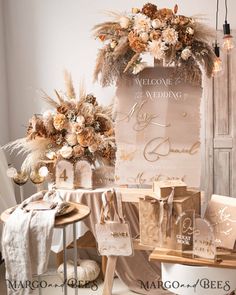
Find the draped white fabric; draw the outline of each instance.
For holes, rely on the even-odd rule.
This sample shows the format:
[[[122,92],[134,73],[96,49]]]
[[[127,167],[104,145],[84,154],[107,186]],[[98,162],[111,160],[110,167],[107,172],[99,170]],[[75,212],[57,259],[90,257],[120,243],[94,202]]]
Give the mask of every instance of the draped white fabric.
[[[5,210],[8,208],[16,205],[16,203],[13,185],[10,179],[8,178],[6,174],[7,168],[8,167],[6,158],[4,153],[1,148],[0,151],[0,214]],[[2,233],[1,223],[0,226],[0,238]]]

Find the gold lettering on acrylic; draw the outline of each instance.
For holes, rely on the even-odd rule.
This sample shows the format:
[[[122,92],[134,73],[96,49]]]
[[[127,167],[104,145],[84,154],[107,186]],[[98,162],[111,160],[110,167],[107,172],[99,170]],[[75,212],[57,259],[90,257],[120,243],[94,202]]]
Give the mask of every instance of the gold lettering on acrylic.
[[[200,147],[200,142],[198,141],[194,143],[188,148],[180,148],[182,149],[173,148],[170,140],[169,137],[164,138],[162,137],[156,137],[149,141],[145,146],[143,151],[143,155],[146,160],[150,162],[154,162],[158,161],[161,157],[165,157],[169,155],[171,153],[177,153],[181,154],[185,153],[186,154],[193,155],[197,153],[199,151]]]
[[[128,152],[124,150],[121,150],[120,160],[125,161],[131,161],[133,160],[135,156],[136,150],[131,152]]]
[[[136,131],[141,131],[145,129],[147,127],[152,124],[161,127],[168,127],[171,125],[169,124],[162,124],[153,120],[159,117],[159,115],[158,114],[154,114],[143,111],[144,106],[148,103],[148,99],[145,99],[140,102],[136,102],[131,108],[127,114],[123,114],[124,116],[120,119],[118,119],[118,122],[125,121],[130,122],[130,121],[135,115],[135,122],[133,128]]]
[[[127,178],[127,182],[130,183],[136,183],[140,185],[142,185],[146,183],[153,183],[154,181],[167,180],[180,180],[184,182],[186,177],[185,175],[181,177],[177,177],[169,176],[161,174],[158,174],[147,178],[146,176],[145,178],[145,174],[144,172],[140,172],[135,176],[137,177],[131,177]]]
[[[228,208],[227,206],[222,208],[214,215],[211,216],[217,218],[217,222],[216,222],[211,226],[216,227],[216,231],[221,233],[227,236],[229,236],[232,232],[233,230],[232,223],[236,223],[236,219],[232,219],[231,216],[231,214],[227,212]],[[224,224],[223,228],[225,229],[221,230],[219,229],[222,228],[217,226],[221,224]]]

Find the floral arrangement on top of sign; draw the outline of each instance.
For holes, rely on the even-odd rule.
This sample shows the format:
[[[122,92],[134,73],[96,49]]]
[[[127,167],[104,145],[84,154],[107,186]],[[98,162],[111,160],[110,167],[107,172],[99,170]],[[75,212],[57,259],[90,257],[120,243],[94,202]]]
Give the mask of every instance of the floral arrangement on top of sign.
[[[73,163],[79,160],[86,160],[92,165],[97,168],[101,165],[114,165],[116,148],[114,132],[114,123],[112,117],[112,106],[105,107],[98,104],[95,96],[91,94],[87,94],[81,88],[79,100],[76,96],[70,75],[66,71],[65,76],[67,90],[66,94],[59,93],[55,90],[57,101],[45,94],[44,99],[55,110],[49,110],[40,115],[35,115],[30,119],[26,137],[17,140],[5,146],[13,150],[19,150],[19,153],[28,153],[22,165],[22,171],[38,170],[42,164],[50,164],[54,165],[59,159],[67,159]]]
[[[113,21],[105,22],[97,25],[93,28],[95,37],[100,39],[104,43],[104,47],[100,50],[97,59],[94,75],[96,81],[101,74],[101,84],[108,87],[125,73],[130,74],[137,74],[145,68],[146,64],[142,60],[142,54],[149,53],[158,61],[164,61],[166,65],[174,64],[177,66],[183,66],[180,72],[184,73],[186,79],[189,75],[193,81],[201,81],[201,72],[199,66],[203,67],[207,75],[211,76],[216,56],[208,43],[214,35],[211,29],[197,21],[197,19],[181,15],[177,15],[178,7],[176,4],[173,10],[165,8],[159,10],[155,4],[147,3],[141,9],[133,8],[131,13],[125,14],[109,13],[116,19]]]

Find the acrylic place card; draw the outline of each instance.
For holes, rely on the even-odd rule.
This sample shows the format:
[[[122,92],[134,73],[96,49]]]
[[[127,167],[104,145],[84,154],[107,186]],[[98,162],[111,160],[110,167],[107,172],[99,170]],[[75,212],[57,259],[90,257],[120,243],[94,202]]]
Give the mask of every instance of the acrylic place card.
[[[229,249],[234,249],[236,238],[236,198],[218,195],[213,195],[209,203],[205,214],[205,218],[210,222],[213,228],[215,237],[216,246]]]

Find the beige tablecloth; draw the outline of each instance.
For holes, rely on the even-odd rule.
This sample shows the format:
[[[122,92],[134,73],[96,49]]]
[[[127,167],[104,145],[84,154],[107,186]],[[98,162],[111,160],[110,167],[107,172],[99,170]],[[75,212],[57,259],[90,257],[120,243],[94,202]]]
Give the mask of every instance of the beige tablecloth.
[[[116,270],[118,277],[127,285],[129,289],[140,294],[170,294],[164,291],[159,288],[160,283],[161,269],[160,263],[149,262],[148,259],[149,253],[145,251],[135,251],[134,257],[119,257]],[[79,189],[74,191],[68,190],[59,190],[62,197],[67,201],[72,201],[81,203],[89,206],[91,210],[90,216],[85,219],[83,224],[95,234],[95,225],[99,220],[102,200],[101,196],[104,189],[88,190],[83,190]],[[129,203],[125,203],[125,215],[130,224],[131,231],[133,237],[137,236],[139,230],[138,211],[136,205]]]

